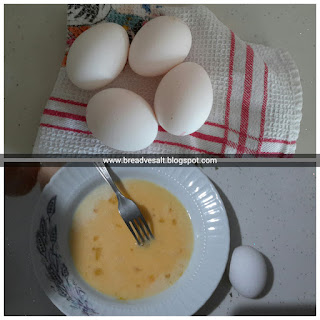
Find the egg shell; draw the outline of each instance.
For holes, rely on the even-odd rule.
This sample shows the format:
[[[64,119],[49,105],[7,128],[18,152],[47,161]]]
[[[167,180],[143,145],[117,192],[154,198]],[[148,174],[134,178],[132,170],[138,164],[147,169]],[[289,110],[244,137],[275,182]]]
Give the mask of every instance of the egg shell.
[[[171,70],[162,79],[156,91],[154,103],[155,111],[159,124],[168,132],[174,135],[182,136],[190,134],[198,130],[204,124],[210,113],[213,102],[213,91],[210,79],[206,71],[198,64],[191,62],[184,62]]]
[[[88,29],[76,38],[70,49],[67,57],[66,70],[69,78],[73,84],[82,89],[89,90],[93,90],[98,89],[110,83],[118,76],[125,66],[127,59],[129,47],[129,41],[128,34],[122,26],[114,23],[102,23]]]
[[[125,89],[117,88],[111,88],[101,91],[92,97],[88,104],[86,118],[88,127],[95,137],[99,139],[104,144],[109,147],[122,151],[135,151],[143,149],[149,146],[154,140],[158,131],[158,125],[153,111],[149,104],[140,96],[133,92]]]
[[[164,74],[177,65],[184,61],[190,50],[192,43],[192,36],[189,27],[182,21],[176,17],[168,16],[160,16],[149,21],[138,31],[131,44],[129,54],[129,64],[133,71],[140,75],[152,77]]]
[[[229,279],[233,287],[243,296],[249,298],[256,298],[263,290],[266,284],[267,278],[267,268],[265,260],[261,253],[257,250],[252,247],[248,246],[240,246],[235,249],[232,255],[229,272]]]

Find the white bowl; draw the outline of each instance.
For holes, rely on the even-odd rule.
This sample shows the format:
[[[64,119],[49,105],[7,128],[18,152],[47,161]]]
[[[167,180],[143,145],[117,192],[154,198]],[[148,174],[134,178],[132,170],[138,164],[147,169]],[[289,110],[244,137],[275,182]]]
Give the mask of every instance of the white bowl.
[[[164,291],[154,296],[138,300],[122,301],[107,296],[90,287],[80,276],[74,266],[70,254],[68,238],[73,214],[78,204],[92,189],[105,182],[94,167],[77,167],[67,166],[60,169],[43,191],[35,210],[32,226],[31,245],[31,253],[36,275],[44,291],[55,305],[66,315],[192,315],[203,305],[216,288],[224,272],[228,258],[230,238],[228,220],[224,206],[217,191],[209,180],[198,168],[192,167],[187,168],[179,167],[170,168],[166,167],[114,167],[113,170],[120,179],[133,178],[151,181],[167,189],[180,200],[187,210],[192,222],[194,234],[194,250],[189,264],[185,272],[176,283]]]

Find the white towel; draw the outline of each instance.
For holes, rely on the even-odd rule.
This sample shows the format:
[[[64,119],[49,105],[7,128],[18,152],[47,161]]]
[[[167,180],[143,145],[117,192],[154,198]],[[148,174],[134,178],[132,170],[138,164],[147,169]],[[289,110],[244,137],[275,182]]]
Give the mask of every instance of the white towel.
[[[271,156],[284,156],[295,152],[302,114],[302,91],[298,69],[289,53],[283,50],[244,42],[226,26],[218,20],[212,12],[203,6],[179,7],[163,7],[156,5],[68,5],[68,30],[66,54],[54,88],[43,113],[33,154],[116,154],[121,152],[105,146],[92,136],[85,123],[86,106],[89,100],[97,91],[87,91],[79,89],[71,83],[66,74],[65,65],[69,48],[77,36],[92,25],[105,21],[118,23],[126,29],[131,40],[146,21],[160,15],[169,15],[178,17],[188,25],[191,31],[193,40],[191,50],[186,60],[198,63],[208,72],[213,86],[214,98],[212,110],[205,124],[196,132],[187,136],[174,136],[166,132],[160,127],[155,141],[147,148],[138,152],[140,154],[209,154],[217,156],[227,154]],[[156,88],[162,77],[148,78],[139,76],[133,72],[127,64],[119,77],[106,87],[117,87],[129,89],[142,96],[152,105]]]

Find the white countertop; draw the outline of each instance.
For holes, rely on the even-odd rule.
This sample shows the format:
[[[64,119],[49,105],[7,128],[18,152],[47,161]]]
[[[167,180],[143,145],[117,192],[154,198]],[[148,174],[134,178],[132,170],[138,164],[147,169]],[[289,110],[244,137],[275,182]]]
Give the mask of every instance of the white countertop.
[[[64,55],[66,31],[66,5],[5,5],[5,153],[31,153],[36,136],[42,112],[48,98],[52,90]],[[289,51],[294,59],[300,71],[304,97],[303,115],[296,153],[305,154],[315,153],[316,117],[315,92],[315,5],[213,5],[206,5],[214,12],[217,17],[245,41],[283,48]]]
[[[261,251],[269,259],[269,278],[267,288],[268,293],[261,299],[251,300],[241,296],[231,287],[226,274],[205,306],[201,308],[199,314],[223,315],[256,314],[314,314],[316,297],[316,272],[315,199],[315,168],[268,168],[223,167],[202,169],[216,185],[227,211],[231,234],[231,250],[240,245],[250,245]],[[60,311],[52,304],[40,287],[34,274],[29,254],[30,225],[33,208],[39,196],[40,190],[36,187],[29,195],[17,198],[5,197],[5,315],[61,315]]]

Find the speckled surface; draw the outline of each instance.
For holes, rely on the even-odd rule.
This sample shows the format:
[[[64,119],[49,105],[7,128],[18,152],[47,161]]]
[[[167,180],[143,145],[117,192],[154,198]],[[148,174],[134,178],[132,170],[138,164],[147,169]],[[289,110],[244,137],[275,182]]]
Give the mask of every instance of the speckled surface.
[[[66,5],[5,5],[5,12],[5,153],[31,153],[43,109],[54,85],[64,53],[66,30]],[[300,154],[315,153],[315,29],[315,5],[213,5],[206,5],[214,12],[217,17],[245,41],[263,44],[273,47],[283,48],[289,51],[294,59],[300,72],[304,96],[303,116],[296,152]]]
[[[268,266],[270,275],[264,298],[252,300],[240,296],[230,285],[225,275],[217,289],[207,303],[200,310],[198,314],[227,315],[252,314],[313,314],[315,309],[315,240],[315,168],[204,168],[203,170],[215,184],[224,202],[228,214],[231,233],[231,250],[240,245],[250,245],[261,251],[269,261]],[[43,293],[33,273],[28,251],[29,228],[33,207],[39,195],[39,189],[35,188],[29,195],[18,198],[5,198],[5,314],[26,315],[57,315],[61,314]]]

